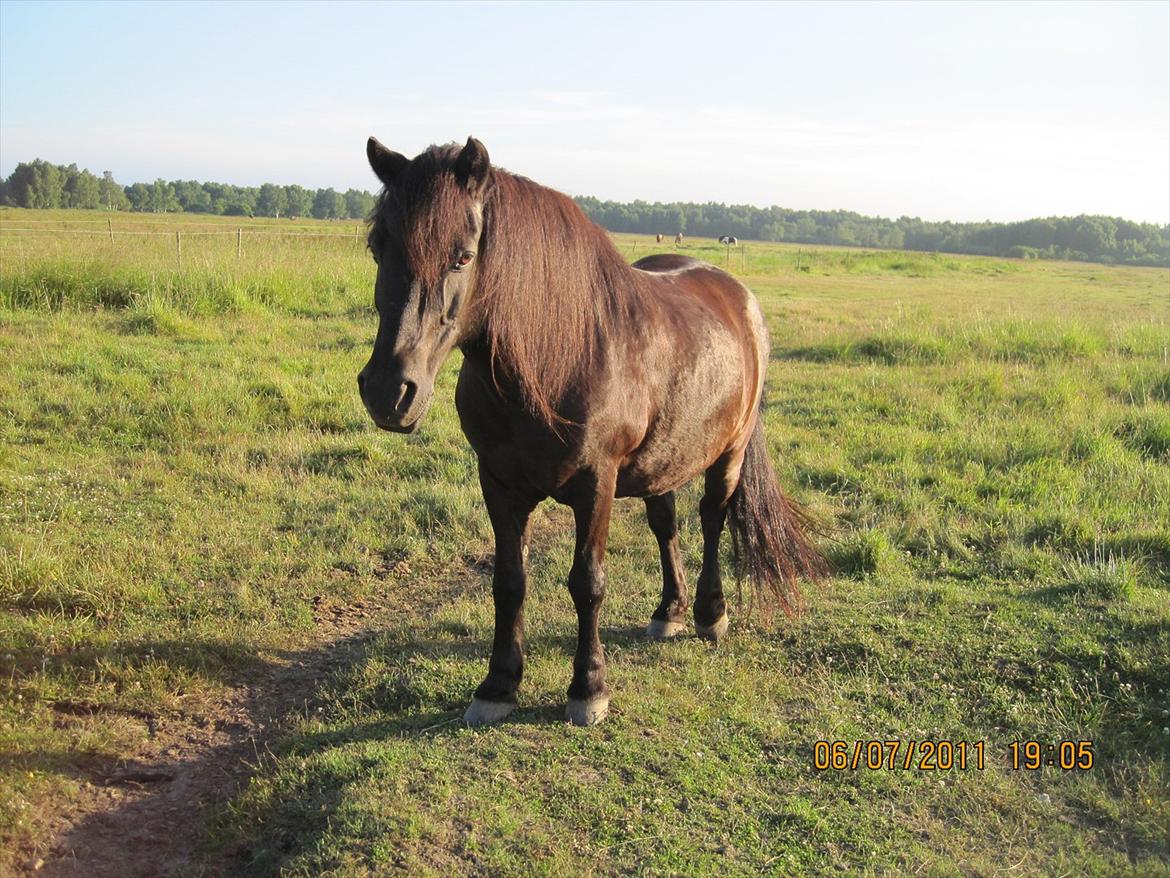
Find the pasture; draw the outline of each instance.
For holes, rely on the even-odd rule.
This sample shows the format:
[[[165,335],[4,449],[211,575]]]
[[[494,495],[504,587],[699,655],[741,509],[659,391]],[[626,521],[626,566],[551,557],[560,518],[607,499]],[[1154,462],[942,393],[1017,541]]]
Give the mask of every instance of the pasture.
[[[562,716],[576,621],[564,584],[572,551],[571,515],[549,502],[536,510],[528,610],[529,663],[518,712],[498,727],[469,731],[459,719],[486,666],[491,637],[491,533],[451,398],[459,354],[443,370],[433,407],[416,435],[380,434],[362,411],[354,383],[373,338],[372,265],[355,224],[115,215],[112,240],[103,213],[1,211],[0,235],[0,874],[44,864],[48,874],[205,874],[792,875],[913,873],[939,875],[1168,874],[1170,863],[1170,272],[1158,269],[745,243],[745,251],[688,238],[681,251],[729,267],[760,296],[773,340],[764,425],[782,484],[826,525],[820,543],[836,569],[796,619],[763,620],[746,605],[733,609],[731,636],[717,647],[692,637],[652,644],[641,634],[661,588],[656,547],[639,500],[618,502],[611,531],[603,628],[613,698],[610,718],[591,730],[566,726]],[[817,769],[818,741],[902,742],[895,764]],[[1012,767],[1011,743],[1092,742],[1093,767]],[[900,758],[921,741],[966,743],[968,767],[930,768]],[[680,494],[683,557],[692,583],[700,562],[696,487]],[[632,260],[675,244],[618,235],[618,248]]]

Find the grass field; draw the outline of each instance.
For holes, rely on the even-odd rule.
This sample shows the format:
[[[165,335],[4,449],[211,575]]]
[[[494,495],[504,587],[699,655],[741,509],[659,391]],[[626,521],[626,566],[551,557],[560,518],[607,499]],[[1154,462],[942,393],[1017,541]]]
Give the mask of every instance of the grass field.
[[[373,340],[372,265],[352,224],[291,223],[283,230],[234,219],[199,228],[169,217],[107,231],[104,214],[0,211],[0,839],[0,874],[62,855],[62,814],[76,824],[163,797],[156,782],[121,788],[101,782],[128,758],[184,761],[189,772],[216,768],[190,736],[240,687],[233,722],[257,721],[266,682],[306,667],[249,759],[250,782],[174,831],[199,843],[178,874],[405,875],[1170,874],[1170,274],[1165,270],[755,244],[730,256],[715,242],[689,241],[683,251],[733,268],[761,297],[774,342],[765,423],[781,481],[828,526],[822,544],[837,572],[809,592],[804,615],[765,626],[743,607],[726,642],[647,643],[641,634],[660,588],[656,549],[639,502],[619,502],[611,533],[603,630],[614,700],[610,719],[590,730],[562,722],[576,622],[564,584],[572,551],[569,512],[549,503],[537,510],[528,619],[530,663],[518,712],[500,727],[471,731],[458,718],[486,667],[491,632],[490,531],[451,399],[459,355],[446,367],[425,425],[409,438],[376,432],[361,410],[354,379]],[[940,742],[984,742],[984,767],[816,770],[817,741]],[[1012,769],[1009,744],[1093,741],[1091,770]],[[683,553],[692,580],[699,568],[698,492],[681,495]],[[377,633],[342,637],[328,620],[357,614]],[[649,240],[620,235],[618,245],[632,259],[655,251]],[[176,740],[173,755],[151,742]]]

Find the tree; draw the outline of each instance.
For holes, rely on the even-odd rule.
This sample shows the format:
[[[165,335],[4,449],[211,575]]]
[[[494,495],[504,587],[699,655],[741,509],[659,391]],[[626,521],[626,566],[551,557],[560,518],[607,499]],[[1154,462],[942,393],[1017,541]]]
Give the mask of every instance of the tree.
[[[320,219],[335,219],[345,216],[346,205],[344,197],[331,188],[319,189],[314,198],[312,208],[312,217]]]
[[[150,188],[144,183],[139,182],[126,187],[124,191],[131,210],[140,212],[149,210],[151,193]]]
[[[6,181],[5,188],[4,203],[12,206],[23,207],[29,207],[30,194],[35,174],[35,170],[31,163],[19,163]]]
[[[313,200],[313,194],[299,185],[293,184],[284,187],[287,205],[286,212],[289,217],[301,217],[308,216],[312,210]]]
[[[173,186],[181,210],[194,213],[211,213],[212,205],[210,195],[199,181],[189,180],[187,181],[174,181]]]
[[[224,185],[225,202],[222,211],[224,215],[237,216],[253,216],[255,212],[255,204],[258,191],[253,188]]]
[[[211,182],[204,182],[202,185],[207,194],[210,201],[210,205],[209,212],[213,214],[223,214],[226,207],[229,194],[228,188],[222,184]]]
[[[101,204],[108,210],[119,210],[128,209],[130,205],[125,192],[121,186],[117,184],[111,171],[105,170],[99,183]]]
[[[374,198],[370,193],[355,189],[350,189],[345,192],[344,197],[346,208],[346,217],[364,220],[374,209]]]
[[[64,195],[64,180],[63,169],[37,158],[33,162],[19,164],[10,177],[8,183],[8,196],[15,206],[44,209],[61,207]]]
[[[63,171],[63,184],[62,207],[66,207],[82,209],[94,209],[100,206],[101,193],[98,179],[87,170],[79,170],[75,164],[71,164]]]
[[[265,183],[260,187],[256,201],[255,212],[261,216],[278,217],[287,210],[288,200],[284,188],[271,183]]]
[[[148,209],[156,213],[179,211],[181,207],[172,184],[160,178],[149,186]]]

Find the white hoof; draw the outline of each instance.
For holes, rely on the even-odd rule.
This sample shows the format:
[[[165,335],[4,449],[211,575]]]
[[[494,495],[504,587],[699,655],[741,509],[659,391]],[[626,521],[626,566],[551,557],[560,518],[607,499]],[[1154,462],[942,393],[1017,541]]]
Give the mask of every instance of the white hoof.
[[[590,726],[601,722],[608,715],[609,701],[608,696],[601,695],[589,700],[572,699],[568,701],[566,712],[567,719],[574,725],[583,726]]]
[[[729,624],[728,616],[725,612],[716,622],[709,626],[696,624],[696,633],[699,637],[717,642],[724,638],[728,630]]]
[[[516,707],[516,703],[487,701],[475,697],[465,712],[464,721],[469,726],[479,726],[496,723],[508,716]]]
[[[651,619],[647,628],[647,637],[653,640],[660,640],[669,639],[686,633],[686,623],[665,620]]]

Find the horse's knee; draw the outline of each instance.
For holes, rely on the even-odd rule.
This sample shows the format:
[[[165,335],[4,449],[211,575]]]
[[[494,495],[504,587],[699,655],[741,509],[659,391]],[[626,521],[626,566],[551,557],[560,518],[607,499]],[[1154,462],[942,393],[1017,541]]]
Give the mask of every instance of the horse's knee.
[[[570,595],[579,609],[594,606],[601,603],[605,596],[606,584],[605,572],[601,564],[594,561],[579,561],[574,563],[568,578],[568,587]]]

